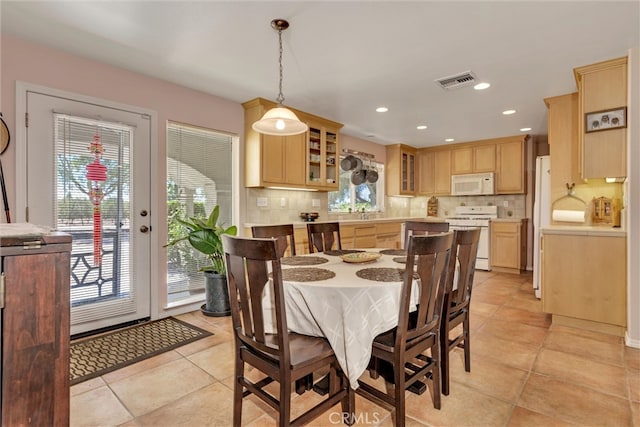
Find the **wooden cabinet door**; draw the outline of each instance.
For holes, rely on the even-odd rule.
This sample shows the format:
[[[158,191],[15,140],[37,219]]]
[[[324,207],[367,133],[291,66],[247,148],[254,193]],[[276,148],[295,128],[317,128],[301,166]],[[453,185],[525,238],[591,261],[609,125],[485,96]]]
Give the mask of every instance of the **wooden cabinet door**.
[[[473,169],[474,173],[491,172],[495,172],[496,160],[496,146],[493,144],[489,144],[485,145],[474,147],[473,152]]]
[[[601,132],[585,133],[585,114],[595,112],[619,108],[627,106],[627,56],[574,69],[578,84],[579,96],[579,130],[582,159],[582,177],[586,179],[590,178],[623,177],[627,175],[626,164],[626,128],[609,129]]]
[[[570,234],[543,234],[542,266],[543,281],[542,294],[543,310],[549,313],[613,325],[626,326],[626,237],[591,236]]]
[[[56,252],[2,257],[3,269],[5,276],[5,307],[3,311],[2,334],[2,415],[1,425],[67,426],[69,422],[69,393],[70,277],[70,252]]]
[[[451,150],[451,172],[453,175],[460,174],[468,174],[474,172],[473,167],[473,147],[464,147],[462,148],[458,148]]]
[[[285,166],[285,141],[282,136],[266,135],[262,135],[262,181],[269,183],[286,183]]]
[[[495,180],[496,194],[521,194],[525,193],[524,154],[524,141],[517,141],[500,143],[496,145],[497,155],[497,168]]]
[[[407,194],[411,194],[415,193],[415,168],[416,162],[415,157],[415,153],[407,152],[402,152],[402,192]]]
[[[418,177],[417,190],[420,195],[430,195],[435,193],[435,175],[434,171],[435,159],[435,152],[420,150],[417,154],[417,165]]]
[[[550,200],[555,200],[566,195],[567,190],[566,183],[581,183],[580,168],[580,158],[578,134],[578,93],[564,95],[545,99],[548,109],[548,140],[550,152],[550,158],[552,159]]]
[[[285,180],[286,184],[304,185],[306,181],[305,154],[306,140],[306,135],[304,134],[295,135],[284,137],[284,160]]]
[[[451,150],[443,150],[439,151],[434,151],[434,193],[441,195],[449,195],[451,192]]]
[[[500,267],[516,269],[520,269],[520,224],[518,223],[491,223],[491,265],[495,267]]]

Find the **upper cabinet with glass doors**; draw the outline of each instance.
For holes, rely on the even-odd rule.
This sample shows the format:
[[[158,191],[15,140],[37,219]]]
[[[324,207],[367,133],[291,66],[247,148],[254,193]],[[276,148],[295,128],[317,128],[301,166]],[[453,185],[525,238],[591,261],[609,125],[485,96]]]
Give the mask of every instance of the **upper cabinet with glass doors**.
[[[339,130],[343,125],[325,120],[318,120],[308,121],[309,129],[307,147],[307,187],[323,191],[334,191],[338,189],[339,167]]]
[[[415,179],[416,175],[416,148],[401,144],[386,146],[385,185],[385,191],[388,196],[416,196],[416,191]]]
[[[272,187],[305,189],[323,191],[333,191],[338,189],[338,175],[339,131],[344,125],[293,109],[299,119],[309,124],[309,131],[303,134],[288,136],[261,135],[252,129],[252,124],[261,118],[265,112],[277,105],[275,103],[261,98],[257,98],[242,104],[245,110],[245,187]]]

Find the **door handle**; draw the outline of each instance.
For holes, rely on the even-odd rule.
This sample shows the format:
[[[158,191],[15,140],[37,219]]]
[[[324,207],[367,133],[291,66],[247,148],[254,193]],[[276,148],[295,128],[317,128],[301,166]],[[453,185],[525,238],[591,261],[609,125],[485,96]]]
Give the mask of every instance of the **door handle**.
[[[144,225],[143,224],[140,228],[140,230],[142,233],[146,233],[150,231],[150,228],[148,226]]]

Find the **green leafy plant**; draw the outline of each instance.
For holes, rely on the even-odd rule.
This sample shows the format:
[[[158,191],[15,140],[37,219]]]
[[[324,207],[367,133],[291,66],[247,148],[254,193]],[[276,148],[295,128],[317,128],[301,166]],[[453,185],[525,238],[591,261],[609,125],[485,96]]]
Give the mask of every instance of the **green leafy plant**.
[[[174,219],[187,229],[185,233],[169,241],[165,247],[175,245],[182,241],[188,241],[192,247],[206,256],[210,264],[200,268],[201,271],[214,272],[218,274],[226,274],[225,262],[221,236],[225,234],[234,236],[238,233],[235,225],[225,228],[217,224],[220,210],[217,204],[206,219],[195,217],[191,217],[187,220],[176,218]]]

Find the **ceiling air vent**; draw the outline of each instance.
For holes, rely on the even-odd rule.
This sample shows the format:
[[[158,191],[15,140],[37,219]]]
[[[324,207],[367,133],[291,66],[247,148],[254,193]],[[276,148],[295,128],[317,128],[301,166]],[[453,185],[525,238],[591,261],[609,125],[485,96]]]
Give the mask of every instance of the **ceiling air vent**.
[[[477,82],[477,78],[474,73],[470,71],[467,71],[459,74],[441,78],[435,80],[443,89],[448,90],[456,89],[468,86],[473,85]]]

